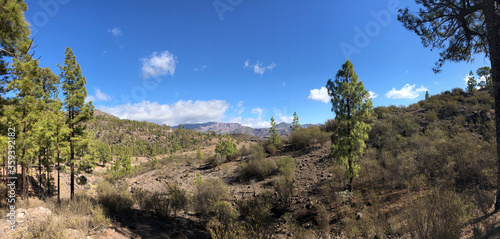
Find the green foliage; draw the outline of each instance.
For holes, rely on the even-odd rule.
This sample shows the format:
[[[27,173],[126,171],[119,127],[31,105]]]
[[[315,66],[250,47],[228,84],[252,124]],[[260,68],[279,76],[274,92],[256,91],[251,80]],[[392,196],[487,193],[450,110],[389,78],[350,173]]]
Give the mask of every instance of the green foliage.
[[[195,189],[193,197],[193,207],[195,212],[199,213],[202,217],[206,217],[213,212],[213,205],[221,200],[225,200],[229,199],[229,193],[227,188],[225,184],[221,179],[217,178],[210,178],[205,180],[201,180],[201,176],[198,180],[195,180]]]
[[[237,171],[240,178],[247,179],[255,178],[260,179],[264,179],[270,176],[275,173],[277,167],[274,161],[270,159],[262,158],[257,158],[255,159],[250,159],[247,161],[241,162],[236,171]]]
[[[299,121],[299,117],[297,116],[296,112],[294,112],[293,117],[292,126],[291,124],[290,128],[292,131],[293,132],[297,131],[300,127]]]
[[[279,147],[281,147],[282,144],[281,139],[276,129],[276,122],[275,122],[273,117],[272,117],[270,122],[271,126],[269,130],[270,135],[267,142],[266,146],[266,150],[272,155],[274,155]]]
[[[477,82],[474,77],[472,72],[471,70],[468,76],[467,85],[467,89],[469,93],[472,93],[476,91],[477,83]]]
[[[168,200],[172,209],[174,213],[174,217],[176,217],[178,211],[184,209],[186,206],[188,202],[187,196],[186,195],[186,191],[178,187],[177,184],[170,184],[168,187],[168,191],[169,195]]]
[[[334,81],[328,80],[327,85],[328,93],[331,98],[332,106],[332,111],[335,113],[337,122],[334,126],[333,133],[331,137],[332,145],[331,149],[333,157],[335,157],[339,163],[347,167],[348,176],[350,179],[350,190],[352,190],[352,181],[358,175],[359,166],[356,162],[356,158],[363,153],[363,149],[366,147],[365,142],[368,138],[368,133],[372,127],[364,122],[371,114],[372,110],[372,103],[368,91],[366,91],[361,81],[358,82],[358,77],[353,69],[353,66],[348,59],[338,72]]]
[[[289,156],[285,156],[287,157],[282,157],[275,159],[276,166],[279,173],[284,176],[288,178],[293,178],[294,176],[295,162],[293,158]]]
[[[203,154],[199,146],[196,153],[196,159],[203,159]]]
[[[224,156],[228,158],[226,159],[232,159],[237,151],[237,147],[232,138],[227,134],[225,137],[226,138],[225,140],[221,139],[218,143],[215,148],[215,153]]]
[[[294,144],[296,147],[303,148],[309,147],[315,144],[319,144],[324,145],[328,140],[330,135],[326,132],[321,131],[319,127],[315,126],[311,126],[308,128],[302,128],[292,133],[290,140],[290,142]],[[333,124],[331,124],[331,125],[333,129]]]
[[[426,91],[425,97],[426,101],[430,96],[428,91]]]

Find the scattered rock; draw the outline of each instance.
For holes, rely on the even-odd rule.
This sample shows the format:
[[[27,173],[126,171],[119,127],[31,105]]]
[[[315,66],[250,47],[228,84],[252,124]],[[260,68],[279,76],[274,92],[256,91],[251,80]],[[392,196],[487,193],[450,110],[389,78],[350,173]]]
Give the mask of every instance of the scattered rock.
[[[105,236],[111,236],[115,233],[115,229],[111,228],[109,228],[102,234]]]
[[[77,230],[73,229],[65,229],[64,232],[63,232],[66,239],[84,239],[86,238],[84,234]]]
[[[315,205],[310,201],[306,203],[305,208],[308,209],[313,209],[311,208]]]
[[[363,216],[362,213],[356,213],[356,217],[355,215],[356,220],[358,220],[362,219]]]

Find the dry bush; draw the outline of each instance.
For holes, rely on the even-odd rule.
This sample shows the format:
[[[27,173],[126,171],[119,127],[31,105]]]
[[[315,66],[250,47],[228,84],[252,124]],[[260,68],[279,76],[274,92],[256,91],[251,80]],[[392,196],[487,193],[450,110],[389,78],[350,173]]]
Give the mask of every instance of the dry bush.
[[[287,209],[291,205],[292,197],[295,191],[295,186],[293,178],[284,176],[280,176],[274,181],[273,186],[277,193],[277,208],[281,210]]]
[[[65,239],[64,230],[66,227],[64,224],[64,220],[62,220],[56,216],[51,215],[45,219],[41,220],[32,220],[28,225],[27,233],[22,235],[23,236],[19,238],[36,239]]]
[[[207,217],[213,210],[212,205],[218,201],[228,199],[230,195],[225,183],[221,179],[217,178],[210,178],[203,181],[201,179],[195,183],[195,189],[192,202],[195,212],[199,213],[203,217]]]
[[[326,238],[329,233],[331,228],[330,225],[330,215],[323,204],[318,204],[316,207],[316,214],[315,219],[318,225],[318,230],[320,233],[322,237]]]
[[[124,213],[128,212],[131,208],[134,202],[132,195],[129,193],[126,185],[123,185],[120,187],[115,186],[106,181],[101,181],[97,187],[98,199],[99,203],[103,205],[109,212],[114,213]]]
[[[251,230],[254,235],[259,235],[254,238],[268,238],[268,236],[272,234],[273,216],[271,209],[274,202],[273,195],[269,192],[265,192],[260,194],[255,197],[250,199],[237,201],[237,206],[239,213],[243,218],[248,230]]]
[[[410,201],[405,212],[406,220],[408,231],[412,232],[417,238],[433,238],[438,239],[459,238],[461,233],[461,228],[469,218],[469,208],[463,200],[455,193],[448,191],[431,190],[428,195],[419,198],[415,198]]]

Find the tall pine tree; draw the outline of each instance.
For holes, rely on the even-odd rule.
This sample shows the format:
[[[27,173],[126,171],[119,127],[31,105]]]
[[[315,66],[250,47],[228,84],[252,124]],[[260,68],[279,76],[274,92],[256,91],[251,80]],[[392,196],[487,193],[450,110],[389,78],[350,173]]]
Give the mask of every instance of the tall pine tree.
[[[357,157],[362,154],[365,147],[365,142],[368,138],[368,133],[372,127],[363,121],[370,116],[373,107],[369,92],[364,87],[362,82],[358,80],[357,76],[350,61],[347,60],[337,74],[334,81],[329,79],[326,86],[328,90],[328,93],[331,98],[332,110],[335,114],[336,123],[334,126],[333,133],[331,137],[332,144],[331,148],[332,154],[337,160],[341,164],[346,166],[349,180],[349,189],[352,193],[353,187],[353,181],[358,175],[359,166],[356,161]]]
[[[65,52],[65,56],[64,65],[57,64],[61,71],[60,78],[63,80],[62,85],[63,93],[65,97],[64,102],[65,109],[67,110],[67,123],[70,131],[68,140],[70,148],[70,166],[71,174],[70,191],[71,199],[74,199],[75,175],[75,166],[77,159],[75,159],[76,141],[81,140],[81,136],[84,135],[85,123],[93,118],[94,108],[91,102],[85,103],[85,99],[87,95],[87,92],[85,87],[86,81],[85,77],[83,77],[80,66],[77,62],[72,50],[68,47]]]

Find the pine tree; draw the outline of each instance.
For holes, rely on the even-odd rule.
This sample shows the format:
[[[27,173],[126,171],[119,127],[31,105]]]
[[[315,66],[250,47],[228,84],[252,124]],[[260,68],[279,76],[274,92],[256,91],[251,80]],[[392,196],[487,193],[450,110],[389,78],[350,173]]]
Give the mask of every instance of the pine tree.
[[[199,146],[197,149],[196,155],[196,159],[203,159],[203,154]]]
[[[428,91],[426,91],[425,98],[426,100],[429,99],[430,96]]]
[[[292,125],[290,127],[293,133],[294,132],[298,130],[300,126],[299,121],[299,117],[298,117],[296,112],[294,112],[293,117]]]
[[[21,164],[21,193],[22,197],[27,198],[28,192],[28,180],[27,176],[39,149],[38,141],[34,132],[42,113],[40,109],[43,102],[41,99],[42,91],[42,87],[34,79],[40,78],[41,70],[38,65],[38,61],[33,60],[29,54],[19,54],[13,60],[11,72],[12,78],[6,89],[15,95],[12,106],[13,108],[10,114],[11,120],[9,126],[16,128],[16,164]],[[24,42],[19,42],[19,49],[23,52],[28,52],[31,46],[31,42],[26,38]]]
[[[271,126],[269,130],[270,135],[268,140],[269,144],[276,146],[279,146],[281,143],[281,139],[278,133],[277,134],[276,123],[273,117],[272,117],[270,122]]]
[[[326,86],[328,90],[328,93],[331,98],[332,110],[335,114],[335,118],[337,122],[334,126],[333,133],[331,137],[332,144],[331,148],[332,154],[337,160],[341,164],[346,166],[349,179],[349,190],[353,191],[353,180],[358,176],[359,166],[356,161],[357,157],[361,156],[365,147],[365,142],[368,138],[368,133],[372,127],[364,122],[371,114],[373,106],[368,92],[364,87],[362,82],[358,80],[357,76],[350,61],[347,60],[337,74],[334,81],[329,79]]]
[[[476,81],[472,71],[471,70],[468,76],[467,85],[467,89],[469,93],[472,93],[476,91],[477,83],[477,81]]]
[[[68,139],[70,147],[70,158],[71,180],[70,187],[71,199],[74,198],[75,170],[75,165],[76,161],[75,156],[76,141],[80,140],[82,135],[84,134],[85,125],[83,123],[92,119],[94,110],[91,102],[85,104],[85,97],[87,96],[87,92],[85,88],[86,80],[82,75],[80,66],[77,62],[72,50],[68,47],[65,52],[64,66],[57,64],[61,71],[60,78],[63,79],[63,85],[62,87],[65,98],[64,102],[67,113],[67,123],[70,130],[69,138]]]

